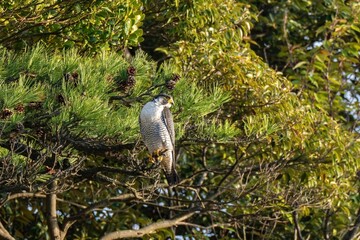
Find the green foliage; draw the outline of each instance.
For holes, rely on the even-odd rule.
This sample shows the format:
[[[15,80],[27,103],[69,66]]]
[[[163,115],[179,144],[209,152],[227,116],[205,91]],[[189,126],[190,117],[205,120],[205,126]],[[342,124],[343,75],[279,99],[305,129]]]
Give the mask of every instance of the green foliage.
[[[357,57],[359,53],[360,40],[358,36],[360,23],[359,14],[359,4],[353,1],[346,3],[342,1],[335,0],[323,2],[283,1],[275,3],[265,3],[265,1],[252,1],[253,7],[258,7],[262,12],[259,23],[253,32],[254,39],[258,45],[254,47],[259,55],[263,56],[268,63],[275,68],[282,70],[292,82],[296,90],[300,96],[309,100],[315,107],[327,111],[329,115],[340,121],[346,122],[351,129],[357,129],[357,117],[355,113],[359,105],[357,99],[359,91],[356,83],[359,77],[358,65],[359,61]]]
[[[37,42],[41,41],[54,48],[69,48],[75,46],[83,50],[98,51],[102,48],[112,48],[119,49],[130,46],[136,46],[143,41],[143,31],[141,27],[144,16],[141,10],[141,1],[131,1],[131,4],[127,1],[122,0],[110,1],[97,0],[91,1],[84,0],[78,1],[73,0],[69,1],[36,1],[9,1],[0,3],[0,24],[3,26],[0,31],[0,44],[10,48],[20,49],[27,45],[32,45]]]
[[[82,156],[88,156],[83,170],[92,167],[102,166],[101,151],[117,152],[110,147],[119,144],[138,142],[139,136],[138,117],[141,105],[153,95],[165,90],[165,83],[168,79],[173,67],[167,66],[156,72],[156,66],[143,52],[139,52],[133,59],[128,62],[118,55],[104,51],[96,57],[81,56],[74,50],[49,54],[45,48],[39,46],[21,54],[2,49],[2,61],[1,68],[4,69],[0,83],[2,91],[0,96],[1,102],[1,147],[12,146],[9,150],[13,149],[15,157],[9,156],[6,152],[2,152],[2,158],[9,166],[18,165],[18,158],[14,149],[19,144],[25,144],[40,154],[40,159],[29,159],[29,150],[25,151],[24,165],[16,170],[21,172],[24,167],[32,171],[31,176],[25,175],[21,177],[27,179],[27,184],[21,186],[26,189],[37,189],[37,191],[45,191],[45,186],[56,178],[66,179],[70,177],[66,172],[74,169],[57,172],[51,164],[47,163],[47,156],[57,156],[60,165],[65,164],[65,159],[69,158],[70,164],[77,166],[82,162]],[[187,78],[182,78],[178,84],[179,88],[173,92],[175,101],[179,100],[179,104],[193,107],[184,111],[179,108],[179,114],[175,114],[175,120],[181,125],[194,125],[196,131],[200,131],[200,127],[194,124],[208,116],[211,123],[210,113],[216,112],[225,102],[230,100],[229,95],[215,87],[212,93],[206,94],[203,90],[194,84],[189,84]],[[123,159],[113,166],[128,164],[127,168],[137,171],[141,171],[132,160]],[[16,181],[9,181],[4,178],[3,185],[6,189],[17,189],[22,182]],[[131,225],[135,223],[141,223],[138,212],[133,214],[131,222],[124,218],[125,225]],[[130,66],[136,70],[134,83],[128,87],[129,73]],[[91,192],[94,186],[90,181],[89,185],[80,186],[81,192]],[[30,168],[28,164],[33,161],[38,161],[47,167]],[[136,181],[130,176],[123,175],[119,177],[124,181]],[[143,151],[134,147],[134,151],[140,158]],[[83,237],[90,238],[95,236],[85,231]],[[182,129],[178,128],[178,138],[182,138]],[[196,111],[197,115],[190,118],[190,111]],[[76,192],[69,197],[76,201]],[[215,121],[207,127],[214,129]],[[98,217],[107,221],[111,219],[99,216]],[[24,222],[20,225],[25,227],[29,223]],[[101,231],[111,230],[103,227]],[[10,214],[5,209],[3,214]],[[16,223],[21,220],[11,219]],[[195,96],[188,98],[183,96]],[[86,200],[79,198],[81,202]],[[4,114],[9,111],[9,115]]]
[[[268,175],[265,170],[247,182],[248,188],[264,181],[273,183],[254,191],[248,196],[258,208],[239,204],[237,208],[248,210],[244,212],[237,210],[237,214],[257,213],[261,211],[267,212],[266,208],[260,207],[268,204],[279,211],[286,221],[295,225],[291,212],[298,211],[302,218],[308,216],[308,208],[318,217],[327,209],[331,212],[338,212],[336,205],[349,200],[348,196],[357,193],[357,189],[353,188],[354,180],[359,163],[354,156],[358,156],[359,148],[355,135],[336,123],[345,116],[349,120],[357,107],[355,86],[349,83],[357,78],[357,60],[349,55],[348,51],[356,55],[357,37],[356,31],[358,22],[357,4],[352,3],[347,6],[338,1],[331,1],[327,3],[314,3],[299,1],[268,2],[264,1],[251,1],[249,6],[241,2],[231,2],[226,3],[201,1],[195,4],[180,1],[169,18],[169,12],[163,10],[175,6],[163,1],[158,6],[159,21],[167,20],[166,26],[159,31],[166,40],[158,50],[172,57],[171,61],[181,67],[182,72],[199,84],[210,86],[214,83],[232,93],[232,101],[224,107],[226,113],[220,118],[231,119],[232,125],[237,128],[234,132],[241,131],[237,136],[247,136],[237,142],[247,162],[238,164],[244,169],[260,165],[282,169],[273,174],[276,179],[265,179]],[[212,152],[214,164],[207,160],[208,166],[215,166],[219,161],[225,164],[232,159],[224,155],[224,151],[229,154],[230,150],[215,148]],[[249,47],[249,43],[253,44],[255,50],[273,67],[283,71],[277,72],[269,68]],[[344,225],[333,224],[334,237],[344,232]],[[322,221],[314,225],[308,236],[320,232]],[[326,42],[319,46],[316,45],[321,33],[325,36]],[[256,12],[250,10],[256,8],[264,12],[259,15],[259,23],[253,23],[257,18]],[[332,21],[324,22],[324,14],[335,14]],[[276,236],[281,239],[292,237],[293,233],[286,235],[286,231]],[[249,30],[254,24],[256,28],[251,37],[258,42],[250,41]],[[147,14],[144,26],[156,20]],[[352,121],[351,129],[356,129],[356,121]],[[255,197],[267,193],[266,199]],[[205,135],[211,139],[209,131],[204,130]],[[193,164],[193,172],[201,166]],[[214,184],[222,179],[221,177],[213,180]],[[227,143],[233,139],[230,134]],[[281,201],[283,205],[271,202]],[[355,213],[358,204],[353,205]],[[189,155],[189,159],[199,154]],[[353,45],[347,43],[350,38]],[[216,129],[221,131],[221,125]],[[292,232],[293,228],[286,230]]]
[[[74,220],[65,237],[72,239],[98,239],[110,232],[153,226],[190,212],[192,216],[176,224],[176,235],[190,238],[261,239],[340,239],[348,236],[359,215],[359,152],[357,115],[358,101],[359,4],[355,2],[344,3],[337,0],[321,2],[299,1],[188,1],[69,1],[67,6],[61,1],[46,2],[26,1],[24,9],[18,2],[1,3],[0,21],[9,21],[0,32],[0,40],[8,48],[21,49],[23,41],[29,45],[44,40],[48,47],[36,46],[21,53],[0,49],[0,113],[1,199],[1,222],[10,224],[7,229],[14,237],[23,238],[30,224],[32,228],[26,236],[33,238],[48,238],[46,214],[43,210],[44,200],[7,199],[21,192],[49,195],[49,185],[57,182],[56,194],[58,198],[57,219],[63,226]],[[183,182],[171,189],[164,187],[157,163],[149,163],[139,135],[138,116],[142,105],[161,91],[173,95],[176,105],[172,107],[176,128],[177,169]],[[144,235],[143,239],[164,239],[175,234],[166,227]],[[109,49],[137,46],[141,42],[141,49],[126,59]],[[68,25],[60,20],[57,12],[68,18]],[[49,33],[57,24],[61,25],[57,34]],[[19,33],[29,27],[21,39]],[[20,15],[10,16],[15,9]],[[29,21],[20,21],[25,15]],[[32,222],[44,223],[35,226]]]
[[[3,62],[3,67],[6,71],[1,80],[1,94],[2,110],[9,109],[14,113],[11,118],[2,120],[3,124],[13,126],[20,121],[16,116],[22,116],[24,125],[27,120],[27,112],[16,113],[16,107],[20,105],[26,106],[33,102],[41,102],[43,115],[36,118],[50,116],[47,120],[52,129],[53,133],[63,128],[72,133],[83,137],[98,138],[116,137],[123,143],[136,140],[139,136],[138,119],[142,98],[137,101],[132,100],[135,96],[155,94],[165,90],[164,85],[166,78],[162,70],[157,77],[156,66],[152,61],[147,61],[147,56],[140,51],[131,62],[127,62],[117,55],[104,52],[96,58],[85,57],[81,58],[76,51],[65,52],[61,54],[54,54],[51,58],[41,46],[24,53],[22,57],[15,57],[9,52]],[[194,84],[187,84],[187,79],[179,81],[179,88],[174,93],[174,97],[185,110],[175,117],[181,122],[191,123],[197,119],[190,119],[191,114],[196,113],[196,117],[203,117],[215,111],[225,102],[229,100],[229,96],[219,90],[206,97],[203,91]],[[136,84],[126,93],[126,88],[121,88],[121,83],[126,81],[128,66],[133,66],[136,70]],[[130,107],[116,103],[119,100],[111,100],[113,96],[121,101],[129,101]],[[31,121],[35,120],[31,113]],[[184,96],[193,96],[188,99]],[[153,91],[147,92],[152,87]]]

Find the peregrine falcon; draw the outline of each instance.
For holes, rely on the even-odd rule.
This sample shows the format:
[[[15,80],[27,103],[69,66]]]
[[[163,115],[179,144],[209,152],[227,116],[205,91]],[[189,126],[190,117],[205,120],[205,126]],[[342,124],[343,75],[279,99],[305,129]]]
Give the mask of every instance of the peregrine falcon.
[[[173,118],[169,108],[174,104],[173,98],[166,94],[160,94],[153,99],[153,100],[146,103],[142,108],[139,119],[141,135],[146,146],[151,155],[151,159],[158,160],[163,168],[169,185],[173,185],[179,182],[179,178],[176,171],[175,146],[175,135]]]

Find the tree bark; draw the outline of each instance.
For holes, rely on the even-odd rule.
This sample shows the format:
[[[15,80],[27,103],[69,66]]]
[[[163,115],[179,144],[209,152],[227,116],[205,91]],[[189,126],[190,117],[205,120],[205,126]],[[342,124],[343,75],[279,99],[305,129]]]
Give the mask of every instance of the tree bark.
[[[55,181],[51,183],[50,193],[46,196],[47,220],[48,229],[50,237],[53,240],[61,240],[61,233],[58,222],[57,218],[56,209],[57,211],[56,199],[57,197],[55,192],[54,192],[56,188],[56,183]]]

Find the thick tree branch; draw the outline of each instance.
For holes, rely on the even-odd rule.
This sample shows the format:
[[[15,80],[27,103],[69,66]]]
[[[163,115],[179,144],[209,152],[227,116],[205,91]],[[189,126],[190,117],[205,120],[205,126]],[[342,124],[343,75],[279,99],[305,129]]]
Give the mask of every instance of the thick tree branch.
[[[186,225],[187,223],[182,221],[184,221],[192,216],[195,212],[192,212],[185,214],[173,219],[156,222],[142,228],[138,230],[122,230],[109,233],[102,237],[101,240],[108,240],[126,238],[136,238],[141,237],[147,234],[150,234],[160,229],[168,228],[173,226],[182,225]]]
[[[296,211],[292,211],[294,212],[292,214],[295,227],[294,226],[295,236],[296,234],[299,240],[303,240],[302,233],[301,235],[301,230],[299,224],[298,215]]]
[[[0,223],[0,239],[11,240],[15,240],[15,238],[11,236],[7,230],[5,228],[1,222]]]
[[[47,218],[47,222],[49,231],[50,238],[53,240],[60,240],[61,238],[61,234],[57,218],[56,209],[57,211],[56,198],[56,193],[54,192],[56,187],[56,183],[55,181],[51,183],[51,193],[49,193],[46,197]]]

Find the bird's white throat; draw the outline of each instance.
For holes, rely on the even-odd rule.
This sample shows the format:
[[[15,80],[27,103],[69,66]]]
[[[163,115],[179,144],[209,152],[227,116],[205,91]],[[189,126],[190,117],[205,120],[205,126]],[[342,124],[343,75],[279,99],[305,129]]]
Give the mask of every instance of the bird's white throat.
[[[161,118],[161,114],[164,108],[164,106],[163,105],[159,105],[154,102],[149,102],[145,104],[141,112],[141,113],[140,117],[145,120],[154,120],[159,119]]]

